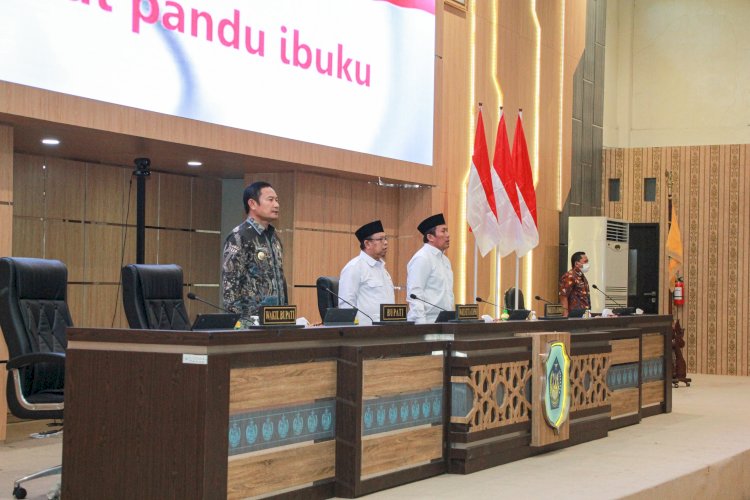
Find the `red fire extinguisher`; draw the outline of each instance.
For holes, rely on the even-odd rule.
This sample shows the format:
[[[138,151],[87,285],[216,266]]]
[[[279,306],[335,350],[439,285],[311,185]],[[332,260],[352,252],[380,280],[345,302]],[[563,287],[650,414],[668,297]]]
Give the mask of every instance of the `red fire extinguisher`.
[[[683,306],[685,301],[684,296],[684,283],[682,278],[678,278],[675,283],[673,295],[673,303],[677,306]]]

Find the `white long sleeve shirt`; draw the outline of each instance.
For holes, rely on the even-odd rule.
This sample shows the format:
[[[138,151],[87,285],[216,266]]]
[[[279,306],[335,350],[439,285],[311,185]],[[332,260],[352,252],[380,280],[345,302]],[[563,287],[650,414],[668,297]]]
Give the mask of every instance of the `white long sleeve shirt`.
[[[429,302],[450,311],[455,308],[455,303],[453,289],[453,273],[449,259],[444,255],[442,251],[426,243],[418,250],[407,265],[407,300],[409,304],[409,310],[407,318],[418,323],[430,323],[435,321],[441,309],[429,305],[421,301],[410,298],[412,294]]]
[[[384,261],[373,259],[362,250],[359,255],[348,262],[341,272],[339,283],[339,297],[344,299],[355,305],[360,311],[356,314],[360,325],[371,325],[371,320],[361,312],[366,313],[376,321],[380,321],[380,304],[391,304],[395,302],[394,288],[391,277],[385,268]],[[339,299],[339,307],[346,308],[352,307]]]

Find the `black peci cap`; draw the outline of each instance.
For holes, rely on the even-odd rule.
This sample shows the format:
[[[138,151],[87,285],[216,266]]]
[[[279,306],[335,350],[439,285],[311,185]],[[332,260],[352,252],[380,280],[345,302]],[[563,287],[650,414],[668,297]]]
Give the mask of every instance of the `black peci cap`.
[[[440,225],[444,225],[445,221],[444,217],[442,213],[436,214],[429,217],[424,220],[418,225],[418,229],[420,233],[424,235],[431,229],[436,227]]]
[[[374,234],[381,232],[385,232],[383,226],[380,220],[377,220],[366,224],[360,227],[355,233],[356,238],[362,243],[366,239]]]

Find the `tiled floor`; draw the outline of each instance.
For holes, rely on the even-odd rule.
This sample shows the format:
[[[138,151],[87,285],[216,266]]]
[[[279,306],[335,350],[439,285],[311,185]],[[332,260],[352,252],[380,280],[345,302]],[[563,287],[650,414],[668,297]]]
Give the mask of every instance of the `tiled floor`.
[[[617,498],[630,496],[641,498],[750,498],[750,431],[747,424],[750,411],[750,377],[734,377],[695,375],[691,388],[682,387],[673,391],[673,413],[644,419],[640,424],[613,431],[607,438],[493,468],[469,475],[445,475],[370,495],[371,499],[460,498],[535,498],[554,499]],[[61,460],[62,436],[39,439],[28,439],[29,434],[47,427],[38,423],[11,423],[7,443],[0,445],[0,499],[10,498],[13,480],[31,471],[58,464]],[[44,499],[59,480],[58,476],[38,480],[28,485],[29,499]]]

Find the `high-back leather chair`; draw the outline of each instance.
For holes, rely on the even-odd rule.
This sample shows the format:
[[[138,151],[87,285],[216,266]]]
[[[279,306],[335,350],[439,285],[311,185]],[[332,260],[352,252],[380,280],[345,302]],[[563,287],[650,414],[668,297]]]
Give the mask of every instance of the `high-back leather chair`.
[[[338,298],[325,290],[326,288],[332,291],[333,293],[338,294],[339,280],[337,277],[325,276],[321,276],[316,280],[318,305],[321,321],[325,319],[326,310],[329,308],[338,308]]]
[[[515,304],[515,288],[511,287],[505,292],[504,299],[505,308],[509,311],[516,309]],[[525,309],[524,304],[524,299],[522,290],[519,289],[518,298],[518,309],[520,310]]]
[[[183,272],[181,267],[175,264],[156,265],[150,264],[130,264],[123,267],[121,273],[124,311],[131,329],[190,330],[191,327],[183,298]]]
[[[67,268],[62,262],[55,260],[4,257],[0,259],[0,326],[8,349],[9,359],[7,363],[9,374],[7,388],[8,406],[12,414],[23,419],[62,419],[64,407],[64,372],[66,340],[66,329],[73,324],[66,301],[67,287]],[[60,473],[61,465],[29,475],[14,482],[13,497],[24,498],[27,492],[20,485],[32,479]]]

